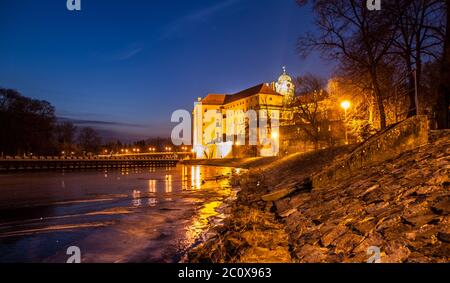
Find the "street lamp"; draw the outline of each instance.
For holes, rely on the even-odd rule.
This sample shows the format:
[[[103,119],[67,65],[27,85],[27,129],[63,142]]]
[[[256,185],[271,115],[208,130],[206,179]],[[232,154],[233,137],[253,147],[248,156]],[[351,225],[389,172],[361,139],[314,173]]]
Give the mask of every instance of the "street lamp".
[[[347,114],[347,110],[350,108],[351,104],[349,101],[345,100],[346,101],[341,102],[341,106],[345,111],[345,115]]]
[[[351,107],[351,103],[348,101],[346,100],[341,102],[341,106],[344,110],[344,114],[345,128],[345,144],[348,144],[348,136],[346,120],[347,120],[347,112],[350,107]]]

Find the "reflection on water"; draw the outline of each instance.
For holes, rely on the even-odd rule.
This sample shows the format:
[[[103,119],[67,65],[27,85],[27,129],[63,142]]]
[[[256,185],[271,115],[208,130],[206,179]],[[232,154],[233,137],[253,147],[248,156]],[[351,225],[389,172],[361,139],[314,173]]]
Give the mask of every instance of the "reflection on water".
[[[134,260],[156,262],[176,261],[177,256],[195,242],[209,226],[211,217],[221,217],[217,209],[231,193],[229,178],[232,169],[197,166],[179,166],[175,168],[127,168],[97,172],[93,171],[80,172],[19,174],[3,175],[0,182],[0,262],[40,262],[44,261],[65,262],[65,247],[74,245],[84,247],[84,262],[112,262]],[[124,243],[117,246],[116,242]]]
[[[201,188],[201,179],[200,166],[193,166],[192,169],[191,177],[192,179],[192,186],[190,187],[197,189],[197,190]]]
[[[172,179],[172,175],[166,175],[165,178],[165,193],[171,193],[172,191],[172,184],[173,180]]]
[[[142,203],[141,196],[141,192],[138,190],[134,190],[132,195],[133,199],[132,202],[132,206],[136,207],[140,207]]]
[[[205,204],[199,211],[198,215],[194,219],[192,223],[187,229],[186,235],[192,242],[199,238],[202,233],[208,228],[209,224],[209,218],[219,215],[216,209],[223,203],[217,201],[213,201]]]
[[[156,180],[152,179],[149,179],[148,182],[148,189],[149,193],[156,193]]]
[[[186,166],[182,166],[182,190],[185,191],[189,189],[188,185],[189,183],[189,174],[188,167]]]

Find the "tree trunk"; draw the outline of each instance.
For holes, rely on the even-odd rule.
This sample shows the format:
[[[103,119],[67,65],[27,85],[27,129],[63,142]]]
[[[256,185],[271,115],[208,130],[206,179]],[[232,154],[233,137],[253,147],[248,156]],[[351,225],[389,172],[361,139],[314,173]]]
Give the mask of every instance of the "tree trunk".
[[[378,78],[375,67],[372,67],[371,74],[372,81],[374,89],[375,99],[376,101],[379,114],[380,122],[380,129],[383,130],[386,128],[387,124],[386,119],[386,115],[384,106],[383,101],[383,97],[381,89],[378,82]]]
[[[422,53],[420,41],[420,35],[419,33],[416,37],[416,67],[413,84],[414,104],[416,109],[415,110],[415,115],[420,115],[419,98],[421,94],[421,90],[422,70]],[[417,92],[417,106],[416,103],[416,90]]]
[[[442,60],[441,65],[441,74],[439,92],[439,96],[435,107],[436,111],[436,115],[437,125],[439,129],[445,129],[450,128],[450,115],[449,111],[450,101],[450,33],[449,29],[450,21],[450,15],[449,11],[450,7],[450,0],[446,0],[447,18],[446,32],[444,42],[444,51]]]
[[[410,66],[408,69],[409,74],[408,77],[408,93],[409,107],[408,111],[407,118],[417,115],[417,112],[415,100],[415,79],[412,68]]]

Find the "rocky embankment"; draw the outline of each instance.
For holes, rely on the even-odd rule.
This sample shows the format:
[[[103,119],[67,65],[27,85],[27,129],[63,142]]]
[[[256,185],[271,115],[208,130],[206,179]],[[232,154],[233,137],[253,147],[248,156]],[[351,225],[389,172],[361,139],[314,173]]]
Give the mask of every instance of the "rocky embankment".
[[[190,253],[189,258],[193,262],[366,262],[368,258],[367,249],[373,245],[381,250],[381,262],[449,262],[450,252],[450,131],[431,132],[428,144],[386,161],[358,169],[346,178],[322,187],[313,187],[313,178],[322,172],[324,167],[351,151],[348,147],[329,149],[307,154],[299,154],[276,160],[252,169],[247,173],[236,178],[241,190],[231,212],[232,216],[225,221],[224,226],[217,228],[216,235]]]

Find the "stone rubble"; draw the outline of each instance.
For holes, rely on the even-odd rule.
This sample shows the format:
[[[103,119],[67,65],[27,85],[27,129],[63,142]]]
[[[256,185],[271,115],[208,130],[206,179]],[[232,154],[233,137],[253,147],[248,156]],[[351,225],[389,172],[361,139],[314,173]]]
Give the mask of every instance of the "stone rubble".
[[[249,171],[246,176],[240,176],[241,191],[233,208],[232,216],[227,221],[217,237],[191,252],[190,259],[194,262],[332,262],[367,262],[369,247],[380,247],[382,263],[423,262],[449,263],[450,250],[450,131],[433,131],[430,135],[430,142],[426,145],[404,153],[390,160],[352,172],[352,176],[330,185],[308,189],[312,176],[337,157],[349,152],[349,148],[328,149],[313,153],[285,158]]]

